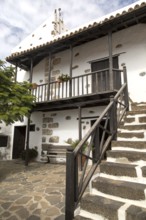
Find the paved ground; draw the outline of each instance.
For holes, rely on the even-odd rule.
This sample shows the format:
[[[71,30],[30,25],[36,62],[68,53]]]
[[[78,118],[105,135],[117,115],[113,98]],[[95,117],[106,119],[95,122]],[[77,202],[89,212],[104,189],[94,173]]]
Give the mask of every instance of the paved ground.
[[[65,175],[65,165],[50,164],[36,163],[35,162],[30,164],[29,167],[25,167],[22,161],[0,161],[0,220],[19,220],[23,219],[28,220],[65,220],[64,211]]]

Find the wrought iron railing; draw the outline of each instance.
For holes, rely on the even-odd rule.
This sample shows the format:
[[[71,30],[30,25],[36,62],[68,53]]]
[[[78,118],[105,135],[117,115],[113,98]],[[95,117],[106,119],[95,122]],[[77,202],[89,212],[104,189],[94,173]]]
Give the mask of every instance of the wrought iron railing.
[[[40,103],[50,101],[54,101],[60,99],[72,98],[75,97],[88,95],[92,94],[105,92],[111,90],[110,85],[110,78],[109,69],[105,69],[101,71],[96,71],[88,74],[77,76],[71,78],[66,81],[62,81],[62,82],[55,81],[39,85],[32,89],[32,93],[35,97],[36,103]],[[119,69],[113,69],[114,81],[113,79],[114,84],[112,90],[118,90],[121,86],[123,82],[122,83],[123,75],[124,71]]]
[[[96,169],[104,157],[105,153],[110,147],[111,141],[116,139],[117,129],[125,113],[129,108],[128,97],[128,93],[126,73],[125,71],[124,78],[124,82],[125,82],[114,97],[112,97],[108,105],[104,110],[100,116],[93,125],[74,150],[70,147],[67,152],[66,171],[66,205],[65,214],[66,220],[72,220],[74,216],[74,211],[79,203]],[[84,165],[80,164],[82,156],[86,156],[86,160]],[[84,144],[88,142],[89,143],[85,153],[83,153]],[[88,166],[89,159],[92,161],[92,165]],[[104,119],[104,124],[102,123]]]

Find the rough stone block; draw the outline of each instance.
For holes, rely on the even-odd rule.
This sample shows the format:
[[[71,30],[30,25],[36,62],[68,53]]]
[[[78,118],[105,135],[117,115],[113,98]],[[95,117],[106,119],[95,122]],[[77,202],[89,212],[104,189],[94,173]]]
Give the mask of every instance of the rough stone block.
[[[43,118],[43,123],[49,123],[53,122],[53,118],[47,117],[45,118]]]
[[[54,70],[53,72],[52,70],[52,75],[59,75],[60,74],[60,70]]]
[[[93,187],[97,189],[98,191],[115,196],[128,199],[135,200],[144,200],[145,198],[144,189],[145,191],[145,184],[143,184],[132,182],[116,180],[109,179],[101,177],[100,177],[96,179],[97,180],[93,182]]]
[[[57,64],[61,63],[61,58],[55,58],[53,61],[53,65],[57,65]]]
[[[71,68],[74,69],[75,69],[79,67],[80,66],[76,65]]]
[[[65,120],[66,119],[67,120],[71,120],[71,116],[66,116]]]
[[[129,118],[126,118],[123,120],[127,123],[131,123],[135,121],[135,118],[133,117]]]
[[[90,73],[91,70],[89,69],[84,70],[85,73]]]
[[[84,198],[81,203],[81,209],[88,211],[94,214],[98,214],[102,216],[106,219],[111,220],[118,220],[118,210],[124,203],[117,201],[112,200],[98,196],[92,196],[88,194],[87,194]]]
[[[47,125],[49,126],[47,127],[52,128],[58,128],[59,127],[59,123],[51,123]]]
[[[132,205],[126,210],[127,215],[126,216],[126,220],[145,220],[146,218],[146,209]]]
[[[59,141],[59,136],[53,136],[49,138],[49,142],[52,143],[58,143]]]
[[[43,129],[42,132],[43,135],[52,135],[53,134],[53,130],[47,129]]]
[[[46,142],[46,137],[42,137],[42,142]]]
[[[52,117],[57,115],[57,113],[52,113],[51,115]]]
[[[139,122],[141,123],[145,123],[146,121],[146,117],[139,117]]]
[[[47,124],[43,124],[42,127],[42,128],[46,128],[47,126]]]
[[[146,166],[142,167],[142,173],[143,177],[146,177]]]

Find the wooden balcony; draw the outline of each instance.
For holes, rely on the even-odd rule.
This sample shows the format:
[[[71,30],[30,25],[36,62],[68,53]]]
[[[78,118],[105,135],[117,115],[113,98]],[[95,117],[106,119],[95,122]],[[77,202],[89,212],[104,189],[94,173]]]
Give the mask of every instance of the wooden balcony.
[[[101,71],[96,71],[88,74],[77,76],[71,78],[66,81],[58,82],[60,81],[54,81],[49,83],[38,85],[34,88],[32,89],[32,93],[35,97],[36,103],[35,110],[51,110],[57,108],[69,108],[69,107],[73,108],[75,104],[76,106],[82,105],[94,105],[94,103],[100,103],[106,100],[107,101],[111,95],[114,95],[124,82],[125,77],[124,76],[125,71],[124,70],[117,69],[113,69],[112,74],[113,78],[112,79],[110,73],[109,69],[105,69]],[[113,84],[111,89],[111,80]]]

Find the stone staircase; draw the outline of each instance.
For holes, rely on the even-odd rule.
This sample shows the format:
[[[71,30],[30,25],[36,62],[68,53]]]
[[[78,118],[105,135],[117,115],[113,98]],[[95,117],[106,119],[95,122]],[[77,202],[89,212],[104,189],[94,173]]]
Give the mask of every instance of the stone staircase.
[[[100,167],[100,171],[94,178],[92,182],[92,186],[89,194],[86,194],[83,198],[80,205],[80,214],[74,218],[80,220],[137,220],[146,220],[146,105],[143,107],[135,105],[137,107],[131,111],[127,113],[123,124],[118,131],[117,140],[112,142],[112,148],[107,153],[107,159],[101,163]]]

